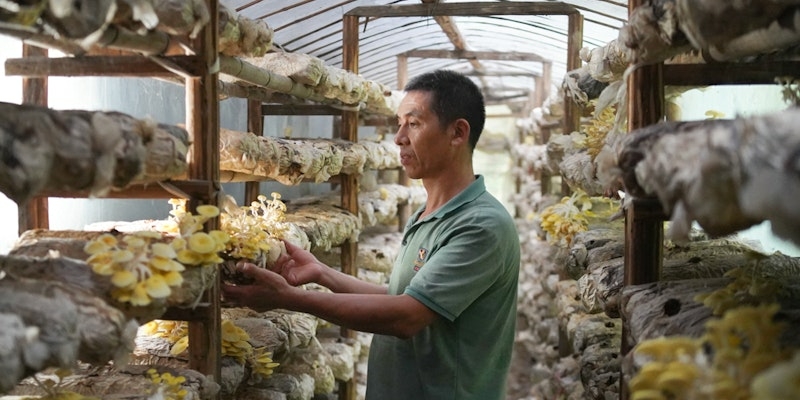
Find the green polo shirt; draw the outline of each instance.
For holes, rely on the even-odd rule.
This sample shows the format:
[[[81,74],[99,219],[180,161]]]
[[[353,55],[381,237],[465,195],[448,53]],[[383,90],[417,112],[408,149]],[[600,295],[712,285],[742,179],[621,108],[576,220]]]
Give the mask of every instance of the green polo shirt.
[[[472,184],[434,213],[418,221],[423,209],[417,210],[405,228],[402,245],[390,278],[389,295],[408,294],[439,314],[440,318],[411,339],[402,339],[392,336],[374,335],[370,349],[366,400],[504,400],[507,377],[515,333],[516,303],[520,256],[519,238],[513,220],[502,204],[486,191],[483,176],[478,176]]]

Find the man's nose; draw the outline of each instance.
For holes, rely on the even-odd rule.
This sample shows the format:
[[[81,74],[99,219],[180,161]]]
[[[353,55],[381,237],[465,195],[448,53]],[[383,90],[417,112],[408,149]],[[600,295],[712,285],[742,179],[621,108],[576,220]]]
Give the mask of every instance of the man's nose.
[[[397,130],[394,136],[394,140],[395,144],[400,145],[406,142],[407,136],[405,132],[405,130],[401,125]]]

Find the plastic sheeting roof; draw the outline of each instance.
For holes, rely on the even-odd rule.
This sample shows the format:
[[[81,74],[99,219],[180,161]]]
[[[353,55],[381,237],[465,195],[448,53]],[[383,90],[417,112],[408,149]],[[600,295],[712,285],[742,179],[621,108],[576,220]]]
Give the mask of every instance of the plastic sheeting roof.
[[[330,65],[342,68],[343,30],[343,15],[356,7],[421,4],[419,0],[220,0],[224,4],[251,19],[263,19],[274,31],[274,45],[286,51],[310,54],[320,58]],[[478,51],[534,53],[552,62],[551,81],[553,86],[560,84],[566,71],[567,51],[568,17],[563,15],[532,16],[528,15],[496,15],[483,17],[449,17],[464,40],[464,50]],[[406,52],[420,50],[453,50],[457,49],[433,17],[390,17],[386,18],[360,18],[359,39],[359,74],[397,90],[397,55]],[[542,74],[543,62],[479,60],[477,64],[464,59],[452,59],[409,57],[407,66],[408,77],[439,68],[453,69],[469,74],[477,73],[476,65],[482,69],[483,75],[472,78],[484,89],[488,99],[522,99],[534,86],[534,77]],[[571,5],[583,15],[583,46],[590,48],[603,46],[618,36],[618,31],[628,18],[627,0],[565,0],[560,3]],[[446,3],[466,3],[475,1],[459,0]],[[500,0],[495,2],[509,3],[513,2]]]

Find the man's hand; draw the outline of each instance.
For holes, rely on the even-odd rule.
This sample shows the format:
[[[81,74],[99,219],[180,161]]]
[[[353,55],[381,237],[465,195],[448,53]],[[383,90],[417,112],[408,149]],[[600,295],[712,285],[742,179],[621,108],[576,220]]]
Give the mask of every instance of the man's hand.
[[[287,241],[283,241],[287,252],[281,254],[270,269],[279,274],[290,284],[294,286],[298,286],[304,284],[314,282],[318,283],[323,268],[329,268],[318,261],[314,255],[308,251]]]
[[[221,289],[226,305],[241,306],[245,306],[257,311],[265,311],[277,308],[284,308],[288,300],[286,298],[291,291],[295,289],[280,275],[274,272],[259,267],[254,264],[246,262],[239,262],[236,266],[237,271],[246,277],[252,279],[252,283],[243,285],[235,285],[225,284],[221,285]]]

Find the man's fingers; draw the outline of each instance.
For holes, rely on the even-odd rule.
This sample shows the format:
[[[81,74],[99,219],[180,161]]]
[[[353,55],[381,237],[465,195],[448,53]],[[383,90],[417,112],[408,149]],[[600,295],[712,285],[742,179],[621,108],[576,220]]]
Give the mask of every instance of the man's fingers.
[[[251,278],[258,281],[262,279],[264,274],[268,272],[266,269],[260,268],[256,265],[252,263],[240,261],[236,266],[239,272],[246,277]]]
[[[223,284],[220,288],[222,293],[222,297],[225,302],[228,303],[239,305],[246,296],[244,296],[242,287],[227,284]]]
[[[292,254],[296,252],[297,250],[301,250],[302,248],[301,247],[294,244],[287,240],[282,240],[286,249],[286,253],[288,254]]]

